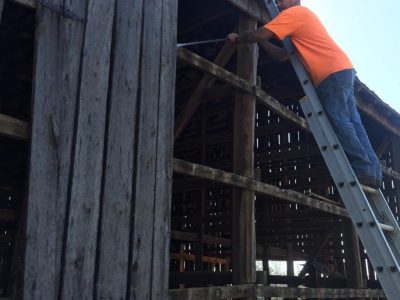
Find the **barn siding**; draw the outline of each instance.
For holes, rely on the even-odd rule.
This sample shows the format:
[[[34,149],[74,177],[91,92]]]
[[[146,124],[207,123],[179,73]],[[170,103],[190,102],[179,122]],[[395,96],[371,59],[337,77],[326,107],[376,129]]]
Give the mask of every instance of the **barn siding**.
[[[110,298],[167,299],[167,286],[169,238],[172,145],[173,123],[177,1],[75,0],[65,4],[60,0],[38,5],[35,59],[31,154],[30,162],[24,299],[75,299]]]

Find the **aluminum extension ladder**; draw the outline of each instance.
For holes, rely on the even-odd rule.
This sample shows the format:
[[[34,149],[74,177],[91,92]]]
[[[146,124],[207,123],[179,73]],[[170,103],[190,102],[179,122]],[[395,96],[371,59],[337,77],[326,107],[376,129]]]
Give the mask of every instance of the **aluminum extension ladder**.
[[[326,163],[359,237],[365,248],[387,298],[391,300],[400,300],[400,230],[399,225],[392,213],[381,191],[361,186],[323,110],[315,90],[299,58],[291,41],[288,37],[283,42],[284,46],[290,57],[291,62],[306,95],[300,102],[305,116]],[[276,17],[279,12],[274,0],[264,0],[267,10],[272,18]]]

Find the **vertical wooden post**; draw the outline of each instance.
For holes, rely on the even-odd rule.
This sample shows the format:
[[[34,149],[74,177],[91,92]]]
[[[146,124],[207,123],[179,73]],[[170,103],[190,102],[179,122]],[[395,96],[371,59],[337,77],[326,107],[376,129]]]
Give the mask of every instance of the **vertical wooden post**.
[[[292,243],[288,243],[286,248],[287,250],[287,276],[294,276],[294,266],[293,251],[293,247]]]
[[[233,276],[234,284],[241,284],[254,283],[256,280],[255,263],[255,256],[256,244],[255,239],[254,192],[236,189],[235,188],[233,196],[233,232],[232,236],[233,242]],[[238,94],[235,98],[234,123],[234,146],[233,169],[234,173],[250,177],[254,177],[254,137],[255,115],[255,98],[246,94]],[[256,78],[258,51],[257,45],[251,44],[242,44],[238,48],[237,71],[238,75],[256,84]],[[239,22],[239,32],[256,29],[257,22],[246,16],[241,16]]]
[[[205,212],[206,201],[207,195],[206,196],[207,191],[205,188],[201,188],[201,197],[199,205],[200,218],[200,222],[198,225],[197,234],[198,232],[198,239],[196,242],[195,271],[203,271],[204,269],[203,265],[204,247],[204,239],[205,219],[206,210]],[[201,149],[201,163],[204,164],[206,163],[207,155],[207,147],[205,142],[207,133],[206,132],[206,123],[207,123],[205,119],[203,119],[201,125],[201,138],[203,142]]]
[[[352,223],[350,219],[344,219],[343,234],[345,257],[346,281],[347,287],[357,289],[364,287],[364,283],[362,275],[362,270],[360,250],[359,245],[358,238]]]
[[[205,211],[206,193],[206,189],[202,188],[201,191],[200,207],[199,212],[200,210],[200,222],[199,227],[197,231],[198,235],[198,239],[196,242],[196,246],[195,267],[196,271],[203,271],[204,269],[203,265],[204,247],[204,233]]]
[[[294,276],[294,264],[293,245],[292,243],[288,243],[286,248],[287,250],[287,276]],[[284,298],[284,300],[297,300],[294,298]],[[295,285],[290,285],[289,283],[288,287],[298,287]]]
[[[0,0],[0,23],[1,23],[3,8],[4,4],[4,0]]]

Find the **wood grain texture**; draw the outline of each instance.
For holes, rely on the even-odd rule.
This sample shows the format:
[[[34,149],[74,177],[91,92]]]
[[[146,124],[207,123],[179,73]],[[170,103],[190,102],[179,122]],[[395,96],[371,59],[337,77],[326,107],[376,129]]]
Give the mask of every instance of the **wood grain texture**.
[[[31,153],[28,195],[27,240],[25,260],[24,289],[24,299],[56,299],[60,288],[61,262],[65,221],[67,206],[69,180],[74,134],[74,124],[79,80],[84,24],[63,18],[40,4],[37,10],[37,22],[35,55]],[[85,17],[86,1],[77,0],[71,2],[67,8]],[[61,5],[62,0],[51,0],[51,5]]]
[[[236,188],[233,190],[232,215],[232,258],[233,280],[233,284],[248,284],[255,283],[256,279],[255,261],[256,257],[255,216],[255,198],[254,191]],[[236,174],[253,178],[254,176],[254,151],[255,139],[254,134],[255,122],[256,100],[253,95],[245,93],[238,93],[235,97],[234,115],[233,160],[233,170]],[[254,44],[243,44],[238,46],[237,65],[237,75],[246,80],[251,84],[256,85],[256,79],[258,55],[258,47]],[[241,16],[239,19],[238,32],[242,33],[249,30],[254,30],[258,24],[248,16]]]
[[[115,16],[114,40],[112,58],[108,120],[105,164],[100,227],[101,233],[98,248],[98,271],[96,281],[96,297],[110,299],[121,299],[126,296],[128,284],[130,244],[129,240],[130,234],[133,187],[133,179],[135,175],[134,163],[136,136],[136,124],[138,100],[137,93],[138,89],[140,57],[140,43],[142,32],[142,11],[143,1],[117,1]]]
[[[262,297],[278,297],[299,298],[304,299],[308,298],[312,298],[347,299],[363,297],[384,297],[384,294],[382,290],[356,289],[340,289],[318,288],[291,288],[273,287],[266,286],[262,287],[257,287],[257,296]]]
[[[297,298],[305,299],[308,298],[312,298],[349,299],[363,297],[384,297],[383,290],[356,289],[340,289],[318,288],[297,288],[275,287],[256,285],[236,285],[232,286],[221,286],[201,288],[194,288],[170,290],[170,300],[196,300],[209,299],[213,300],[242,297],[274,297]]]
[[[68,3],[54,0],[38,7],[38,24],[36,52],[34,110],[29,196],[28,240],[27,244],[24,299],[80,299],[105,298],[166,299],[168,291],[169,235],[172,173],[172,151],[174,99],[177,0],[154,1],[104,0],[73,1]]]
[[[158,109],[156,117],[158,121],[157,127],[158,131],[156,152],[157,152],[156,168],[155,172],[157,176],[155,190],[154,229],[154,237],[153,250],[151,254],[153,258],[152,265],[152,272],[151,299],[160,300],[165,300],[168,296],[169,266],[170,262],[169,258],[170,252],[170,235],[172,184],[173,133],[174,131],[174,107],[175,88],[176,56],[175,54],[177,37],[176,29],[177,25],[178,0],[162,0],[161,41],[161,56],[160,75]]]
[[[66,299],[88,299],[93,296],[95,264],[97,241],[97,236],[102,178],[104,139],[108,89],[112,28],[114,16],[114,0],[89,0],[87,9],[86,24],[81,64],[80,85],[78,107],[76,114],[76,134],[75,138],[69,198],[68,226],[66,233],[63,276],[61,298]]]
[[[157,201],[155,191],[157,183],[157,154],[156,150],[158,145],[158,119],[160,88],[160,69],[162,14],[161,12],[163,1],[144,1],[143,6],[143,24],[142,49],[143,53],[151,53],[151,55],[142,55],[141,60],[140,75],[141,81],[139,98],[140,102],[138,114],[138,130],[136,166],[136,176],[134,184],[134,216],[133,221],[131,271],[130,282],[130,298],[135,299],[152,299],[152,289],[153,261],[152,255],[154,247],[154,233],[156,202]]]
[[[195,288],[172,290],[170,292],[170,300],[194,300],[207,299],[211,300],[224,299],[236,298],[241,297],[254,297],[256,294],[256,285],[236,285],[234,286],[223,287]]]
[[[138,114],[138,122],[136,168],[136,176],[134,180],[134,207],[132,241],[132,246],[131,250],[132,256],[130,264],[131,273],[130,282],[130,298],[135,299],[151,299],[151,278],[152,258],[149,254],[153,252],[154,234],[154,222],[155,196],[154,189],[156,185],[156,165],[157,155],[154,150],[157,148],[157,121],[156,116],[158,109],[160,71],[158,67],[160,56],[161,20],[161,16],[159,12],[161,8],[162,2],[148,1],[143,2],[143,24],[142,49],[143,53],[152,53],[152,55],[145,55],[141,57],[140,77],[141,79],[139,99],[140,97],[140,102]]]

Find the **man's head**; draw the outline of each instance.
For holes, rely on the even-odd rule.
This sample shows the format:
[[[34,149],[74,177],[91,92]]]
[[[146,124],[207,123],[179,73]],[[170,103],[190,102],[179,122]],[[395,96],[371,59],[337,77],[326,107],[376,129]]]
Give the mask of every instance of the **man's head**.
[[[302,1],[298,0],[275,0],[276,4],[280,11],[282,11],[291,7],[300,5],[301,4],[300,2]]]

